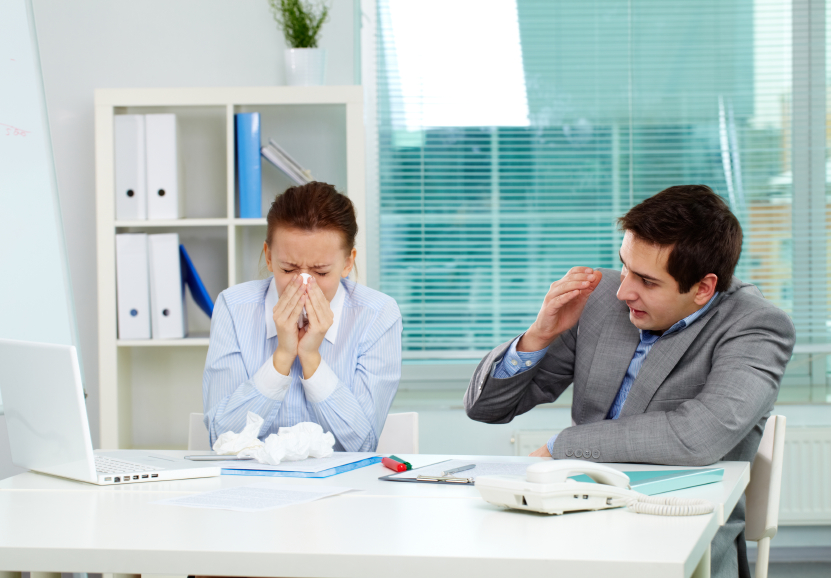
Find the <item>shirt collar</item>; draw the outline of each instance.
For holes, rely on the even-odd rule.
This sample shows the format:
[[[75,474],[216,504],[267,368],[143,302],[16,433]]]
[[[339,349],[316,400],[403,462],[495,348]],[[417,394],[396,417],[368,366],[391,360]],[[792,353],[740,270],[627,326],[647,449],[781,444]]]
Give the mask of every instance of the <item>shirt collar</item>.
[[[709,301],[701,308],[674,324],[667,330],[663,334],[664,336],[684,329],[690,325],[705,313],[711,306],[720,293],[716,291]],[[657,340],[658,335],[648,330],[641,330],[641,339],[643,340],[645,336],[651,336],[655,335]]]
[[[339,328],[340,320],[346,293],[342,283],[339,283],[336,294],[329,304],[334,316],[333,322],[326,334],[324,338],[334,345],[336,340]],[[273,319],[273,309],[276,305],[279,299],[274,278],[272,276],[265,298],[265,322],[267,329],[267,338],[272,338],[277,335],[276,328]]]

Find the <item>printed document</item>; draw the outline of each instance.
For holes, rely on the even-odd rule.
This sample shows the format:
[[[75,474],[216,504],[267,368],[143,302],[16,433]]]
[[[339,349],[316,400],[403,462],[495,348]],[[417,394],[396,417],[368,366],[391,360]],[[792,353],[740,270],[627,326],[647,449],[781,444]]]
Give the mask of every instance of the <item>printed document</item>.
[[[265,511],[309,502],[350,491],[351,488],[330,486],[294,485],[279,484],[272,481],[267,481],[249,485],[229,488],[158,501],[152,504],[182,506],[194,508],[221,509],[249,512]]]

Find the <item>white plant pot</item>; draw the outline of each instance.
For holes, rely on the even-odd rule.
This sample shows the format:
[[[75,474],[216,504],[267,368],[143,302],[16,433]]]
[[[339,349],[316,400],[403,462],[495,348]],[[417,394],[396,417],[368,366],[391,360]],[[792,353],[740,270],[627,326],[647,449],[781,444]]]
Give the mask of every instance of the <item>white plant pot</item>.
[[[293,48],[285,50],[285,65],[287,84],[295,86],[314,86],[323,85],[325,81],[326,53],[325,49],[319,48]]]

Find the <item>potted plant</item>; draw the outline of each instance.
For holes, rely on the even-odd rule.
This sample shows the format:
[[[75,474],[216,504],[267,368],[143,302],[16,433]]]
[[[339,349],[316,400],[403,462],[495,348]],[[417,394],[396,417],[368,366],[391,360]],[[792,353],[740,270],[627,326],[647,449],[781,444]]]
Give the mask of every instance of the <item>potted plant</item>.
[[[269,0],[272,13],[289,46],[285,52],[285,62],[287,82],[290,85],[324,85],[326,56],[325,50],[317,47],[318,38],[321,27],[328,17],[329,7],[322,3],[317,9],[311,1],[295,0]]]

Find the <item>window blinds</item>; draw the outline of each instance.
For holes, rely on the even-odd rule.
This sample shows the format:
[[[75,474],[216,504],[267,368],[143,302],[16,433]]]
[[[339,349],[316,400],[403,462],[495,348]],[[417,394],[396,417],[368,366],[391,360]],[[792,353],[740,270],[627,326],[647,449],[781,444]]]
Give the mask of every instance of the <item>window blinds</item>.
[[[403,313],[405,358],[473,358],[522,332],[532,323],[549,285],[574,265],[619,268],[617,253],[621,239],[614,220],[640,201],[673,184],[706,183],[724,197],[743,225],[745,241],[737,276],[758,286],[766,297],[793,316],[801,343],[826,343],[828,312],[825,188],[825,4],[756,0],[683,2],[588,0],[578,3],[541,0],[421,0],[378,0],[376,42],[380,233],[380,289],[396,299]]]

